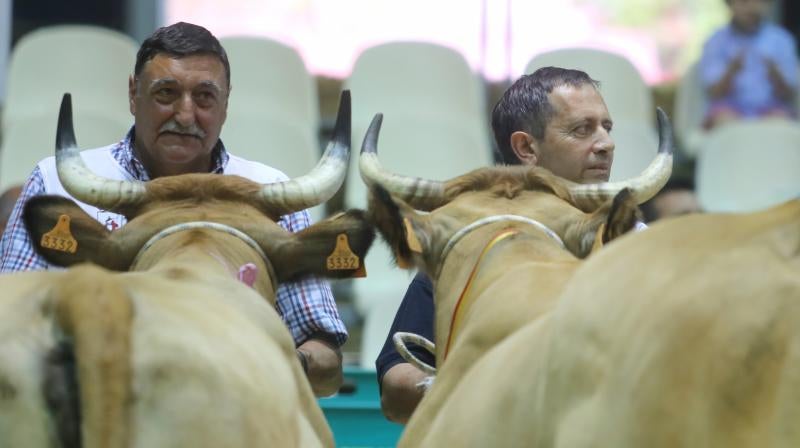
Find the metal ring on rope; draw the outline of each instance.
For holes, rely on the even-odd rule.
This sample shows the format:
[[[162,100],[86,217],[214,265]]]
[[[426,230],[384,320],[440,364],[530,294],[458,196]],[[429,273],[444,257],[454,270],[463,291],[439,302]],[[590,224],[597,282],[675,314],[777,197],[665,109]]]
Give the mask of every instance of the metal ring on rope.
[[[419,345],[435,356],[435,344],[424,337],[413,333],[405,332],[396,332],[393,336],[393,342],[400,355],[408,362],[421,370],[426,374],[432,376],[436,375],[436,368],[422,361],[409,351],[406,345],[407,341]]]

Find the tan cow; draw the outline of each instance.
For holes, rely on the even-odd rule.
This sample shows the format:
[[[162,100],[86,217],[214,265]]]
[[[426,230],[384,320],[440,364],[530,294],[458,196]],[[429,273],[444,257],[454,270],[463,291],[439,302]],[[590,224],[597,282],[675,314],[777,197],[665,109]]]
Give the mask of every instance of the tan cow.
[[[366,137],[360,163],[362,177],[371,187],[370,214],[402,266],[416,266],[428,274],[434,282],[436,358],[438,370],[435,383],[412,416],[401,441],[401,446],[416,447],[463,446],[451,443],[456,432],[503,431],[480,423],[478,417],[470,421],[471,427],[466,428],[456,419],[449,419],[450,425],[439,425],[440,419],[466,412],[483,415],[484,410],[479,402],[471,409],[454,409],[448,404],[452,396],[470,393],[460,389],[461,378],[477,369],[476,364],[501,342],[527,324],[549,313],[564,286],[592,249],[632,229],[638,217],[637,203],[643,203],[661,188],[671,173],[672,148],[671,129],[665,115],[659,109],[660,141],[657,156],[643,175],[625,182],[590,185],[578,185],[556,177],[545,169],[526,167],[497,167],[480,169],[446,182],[437,182],[401,176],[386,172],[377,161],[376,148],[380,117],[376,118]],[[493,388],[492,377],[486,377],[482,388]],[[513,391],[513,382],[502,384]],[[516,372],[522,378],[527,372]]]
[[[88,171],[75,147],[68,97],[62,105],[57,138],[57,165],[62,184],[74,197],[93,205],[125,214],[131,221],[113,234],[66,197],[34,197],[25,208],[25,222],[38,248],[49,261],[65,267],[90,260],[100,266],[81,264],[64,271],[21,273],[0,278],[0,447],[115,447],[298,447],[333,446],[333,437],[296,357],[292,337],[274,308],[276,284],[305,275],[347,276],[353,273],[354,257],[362,259],[374,236],[362,212],[352,211],[332,217],[294,235],[275,224],[281,215],[322,203],[337,191],[345,175],[349,154],[350,94],[344,94],[334,136],[318,166],[309,174],[283,183],[262,185],[234,176],[199,174],[159,178],[148,183],[105,180]],[[252,262],[260,274],[251,288],[236,279],[238,267]],[[326,267],[341,264],[336,257],[346,257],[349,270],[333,271]],[[342,250],[346,241],[352,253]]]
[[[675,448],[787,448],[800,446],[800,209],[800,199],[766,211],[743,215],[696,215],[660,222],[647,231],[627,236],[587,260],[575,274],[550,315],[519,330],[496,347],[465,374],[431,429],[431,445],[468,447]]]

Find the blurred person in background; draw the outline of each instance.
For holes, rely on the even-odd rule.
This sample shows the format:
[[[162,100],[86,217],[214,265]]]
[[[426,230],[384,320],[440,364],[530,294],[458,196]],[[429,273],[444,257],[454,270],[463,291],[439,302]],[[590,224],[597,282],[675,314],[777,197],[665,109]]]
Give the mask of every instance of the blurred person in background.
[[[0,195],[0,235],[4,230],[5,228],[14,206],[17,199],[21,192],[21,186],[15,186],[8,189]]]
[[[795,102],[798,86],[798,60],[796,44],[792,35],[778,25],[767,22],[765,18],[772,5],[772,0],[725,0],[730,11],[731,19],[729,23],[714,33],[705,44],[699,65],[701,78],[708,98],[708,108],[705,115],[704,128],[709,129],[733,120],[777,117],[793,119],[797,117]]]
[[[660,219],[679,216],[692,213],[698,213],[702,211],[695,192],[694,183],[688,179],[672,177],[658,194],[640,206],[645,222],[649,224]]]

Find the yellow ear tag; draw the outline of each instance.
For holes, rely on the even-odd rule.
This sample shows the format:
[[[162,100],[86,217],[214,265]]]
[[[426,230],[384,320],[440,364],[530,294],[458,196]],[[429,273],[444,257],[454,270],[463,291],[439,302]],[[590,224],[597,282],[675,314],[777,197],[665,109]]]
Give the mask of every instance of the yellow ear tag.
[[[58,251],[71,253],[75,253],[77,249],[78,243],[71,234],[70,229],[70,219],[69,215],[61,214],[55,226],[48,232],[43,235],[40,242],[41,247]]]
[[[327,257],[327,264],[326,266],[329,271],[350,270],[358,270],[352,275],[355,276],[363,271],[364,277],[366,273],[361,265],[359,257],[353,253],[350,247],[347,235],[343,233],[338,235],[337,236],[336,245],[331,255]]]
[[[413,229],[413,226],[408,218],[404,218],[403,221],[405,227],[406,235],[406,241],[408,246],[411,251],[418,253],[422,253],[422,246]]]

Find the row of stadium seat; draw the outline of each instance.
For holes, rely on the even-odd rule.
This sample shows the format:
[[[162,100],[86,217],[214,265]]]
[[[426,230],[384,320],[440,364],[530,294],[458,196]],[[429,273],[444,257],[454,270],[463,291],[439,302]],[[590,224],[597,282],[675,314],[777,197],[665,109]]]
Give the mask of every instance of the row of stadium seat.
[[[381,160],[391,171],[434,179],[446,179],[493,162],[485,89],[482,81],[458,52],[432,43],[394,42],[368,48],[359,56],[344,86],[353,92],[353,145],[357,148],[374,113],[382,112],[385,116],[380,143]],[[36,161],[52,153],[57,105],[64,90],[72,92],[78,142],[83,149],[104,145],[121,138],[132,122],[124,92],[139,45],[123,34],[101,28],[71,25],[39,29],[21,39],[12,53],[7,100],[2,120],[3,141],[0,150],[0,191],[25,179]],[[234,154],[269,164],[295,177],[306,172],[318,161],[320,119],[317,86],[295,49],[265,38],[228,37],[221,39],[231,61],[233,90],[222,138]],[[800,132],[796,125],[784,122],[734,124],[717,130],[703,140],[703,150],[698,152],[698,196],[706,210],[741,211],[759,207],[800,194]],[[632,64],[622,57],[598,50],[568,49],[534,56],[525,73],[549,65],[583,69],[601,82],[601,89],[615,123],[614,137],[617,144],[612,181],[639,173],[652,159],[656,146],[653,100],[650,91]],[[391,255],[385,245],[376,244],[366,260],[369,277],[351,283],[355,307],[365,320],[361,365],[371,367],[412,274],[394,268]],[[678,137],[685,136],[702,110],[690,100],[698,97],[679,93],[674,116]],[[367,193],[357,171],[355,156],[346,182],[344,202],[347,207],[365,208]],[[322,208],[312,211],[315,218],[322,217]]]

